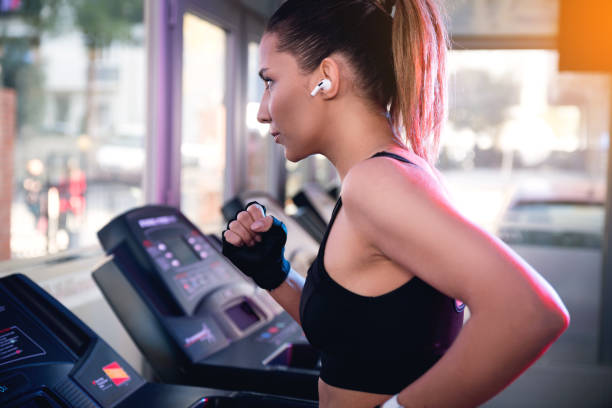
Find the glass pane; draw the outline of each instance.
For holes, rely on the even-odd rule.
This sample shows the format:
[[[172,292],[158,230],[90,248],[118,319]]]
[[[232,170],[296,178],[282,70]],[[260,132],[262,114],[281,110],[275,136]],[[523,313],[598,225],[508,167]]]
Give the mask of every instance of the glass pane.
[[[444,0],[449,16],[450,30],[453,35],[529,35],[552,36],[557,33],[557,23],[559,12],[559,0]]]
[[[558,55],[555,51],[533,50],[452,51],[449,63],[451,81],[449,119],[442,141],[442,148],[438,166],[443,172],[456,205],[463,214],[482,227],[497,235],[539,272],[558,292],[573,316],[570,327],[542,359],[567,362],[596,363],[597,355],[600,308],[605,191],[610,122],[610,77],[602,74],[559,73],[557,67]]]
[[[35,2],[4,2],[10,5],[0,11],[0,118],[0,163],[1,179],[0,222],[11,227],[0,238],[0,260],[10,255],[15,258],[32,257],[97,243],[96,231],[118,213],[142,203],[141,187],[144,159],[146,60],[142,0],[123,0],[119,8],[116,1],[100,2],[70,2],[50,0],[42,0]]]
[[[539,199],[575,200],[594,195],[603,200],[607,163],[609,116],[609,80],[607,75],[563,73],[557,72],[557,53],[552,51],[534,50],[507,50],[501,51],[452,51],[450,61],[450,100],[449,119],[442,141],[442,147],[438,167],[444,170],[451,184],[456,186],[456,198],[464,213],[493,232],[500,210],[511,198],[535,196]],[[471,190],[477,187],[482,200],[473,200]],[[469,185],[460,185],[465,178]]]
[[[249,42],[248,47],[247,104],[246,118],[247,130],[247,190],[268,191],[267,170],[267,166],[270,161],[268,158],[272,154],[273,150],[271,146],[273,140],[268,132],[269,125],[257,122],[257,114],[264,88],[264,82],[258,77],[259,61],[259,50],[258,43],[254,42]]]
[[[226,108],[225,103],[226,49],[227,38],[224,30],[192,14],[185,14],[183,28],[182,131],[181,153],[182,159],[181,188],[181,209],[195,224],[208,233],[219,232],[224,225],[220,209],[222,205],[226,143]]]
[[[498,229],[499,237],[507,243],[514,245],[543,246],[578,248],[587,248],[602,249],[603,236],[601,229],[604,222],[605,214],[604,208],[601,204],[525,201],[527,202],[518,202],[508,209]]]

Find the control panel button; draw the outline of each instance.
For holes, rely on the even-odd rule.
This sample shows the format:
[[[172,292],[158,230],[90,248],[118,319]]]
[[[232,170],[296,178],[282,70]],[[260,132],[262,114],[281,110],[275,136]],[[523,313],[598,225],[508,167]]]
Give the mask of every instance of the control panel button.
[[[153,257],[157,257],[159,254],[160,253],[157,247],[152,246],[147,248],[147,252]]]
[[[181,265],[179,261],[175,259],[173,261],[172,259],[171,265],[174,267],[179,267]]]
[[[205,251],[201,251],[199,254],[201,258],[202,259],[206,259],[208,257],[208,253]]]
[[[157,246],[157,247],[160,251],[164,251],[168,248],[167,247],[164,243],[159,243]]]
[[[166,252],[165,255],[166,258],[169,259],[173,258],[173,254],[170,252]]]
[[[156,261],[160,268],[164,271],[165,271],[170,268],[170,265],[166,259],[159,257],[161,258],[156,258]]]

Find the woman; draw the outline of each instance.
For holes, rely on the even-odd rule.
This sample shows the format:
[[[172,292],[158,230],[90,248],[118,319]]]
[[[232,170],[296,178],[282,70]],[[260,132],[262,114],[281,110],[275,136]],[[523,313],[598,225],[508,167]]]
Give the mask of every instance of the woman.
[[[310,342],[323,353],[318,399],[321,407],[473,407],[491,398],[534,362],[569,325],[569,314],[552,288],[508,247],[461,216],[452,206],[434,167],[445,106],[445,65],[447,38],[435,0],[398,0],[395,5],[378,3],[374,0],[287,0],[271,18],[260,45],[261,76],[266,86],[258,115],[259,122],[268,123],[275,141],[284,146],[287,159],[295,162],[317,152],[326,156],[336,168],[342,182],[341,195],[316,260],[304,282],[283,257],[286,228],[257,205],[248,205],[223,233],[224,254],[272,295],[301,325]],[[462,329],[462,304],[458,298],[470,307],[471,317]]]

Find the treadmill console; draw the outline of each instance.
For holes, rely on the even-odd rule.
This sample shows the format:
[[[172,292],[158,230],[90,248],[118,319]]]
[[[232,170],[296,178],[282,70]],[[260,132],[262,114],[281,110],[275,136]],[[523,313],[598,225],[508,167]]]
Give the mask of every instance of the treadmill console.
[[[148,383],[119,355],[94,332],[62,305],[28,278],[22,275],[12,275],[0,279],[0,408],[132,408],[137,407],[160,408],[229,408],[234,407],[257,408],[316,408],[316,402],[247,392],[231,392],[215,389],[167,384]]]
[[[193,314],[201,299],[216,289],[233,281],[241,275],[230,264],[224,261],[219,253],[212,248],[212,243],[178,211],[167,207],[146,207],[138,211],[132,211],[114,220],[97,234],[106,251],[113,251],[113,244],[129,241],[132,250],[144,269],[152,269],[151,273],[163,283],[182,312],[188,315]],[[118,237],[121,232],[130,235]]]
[[[142,387],[146,383],[137,372],[107,344],[79,321],[74,316],[27,278],[22,275],[13,275],[0,280],[0,407],[62,407],[67,406],[82,407],[115,406]]]
[[[128,211],[115,218],[98,232],[98,238],[109,259],[94,271],[93,277],[120,320],[161,379],[174,382],[179,381],[189,384],[232,389],[247,389],[258,392],[276,392],[289,396],[316,399],[317,368],[318,354],[314,351],[307,351],[311,368],[289,368],[286,356],[301,350],[308,345],[300,326],[275,302],[268,292],[258,287],[221,254],[218,242],[205,235],[175,208],[164,206],[145,206]],[[288,380],[296,382],[293,388],[280,389],[271,385],[276,381]]]
[[[258,288],[229,262],[215,247],[215,242],[203,234],[177,210],[171,207],[147,206],[130,211],[114,219],[97,234],[106,252],[114,254],[117,262],[125,269],[136,269],[150,280],[157,300],[165,304],[165,308],[173,315],[196,317],[177,332],[183,345],[194,361],[203,358],[225,346],[233,339],[239,338],[270,320],[282,310],[265,291]],[[129,252],[124,255],[136,261],[138,265],[122,265],[120,246],[126,247]],[[195,347],[196,342],[205,343],[207,347]]]

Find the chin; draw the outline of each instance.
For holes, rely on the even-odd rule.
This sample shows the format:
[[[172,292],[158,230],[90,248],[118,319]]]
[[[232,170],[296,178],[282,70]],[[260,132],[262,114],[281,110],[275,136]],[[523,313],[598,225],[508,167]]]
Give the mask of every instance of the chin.
[[[287,160],[294,163],[298,162],[304,158],[300,156],[289,155],[285,150],[285,156]]]
[[[288,161],[295,163],[300,161],[308,157],[314,153],[302,152],[296,151],[288,149],[285,146],[285,156]]]

